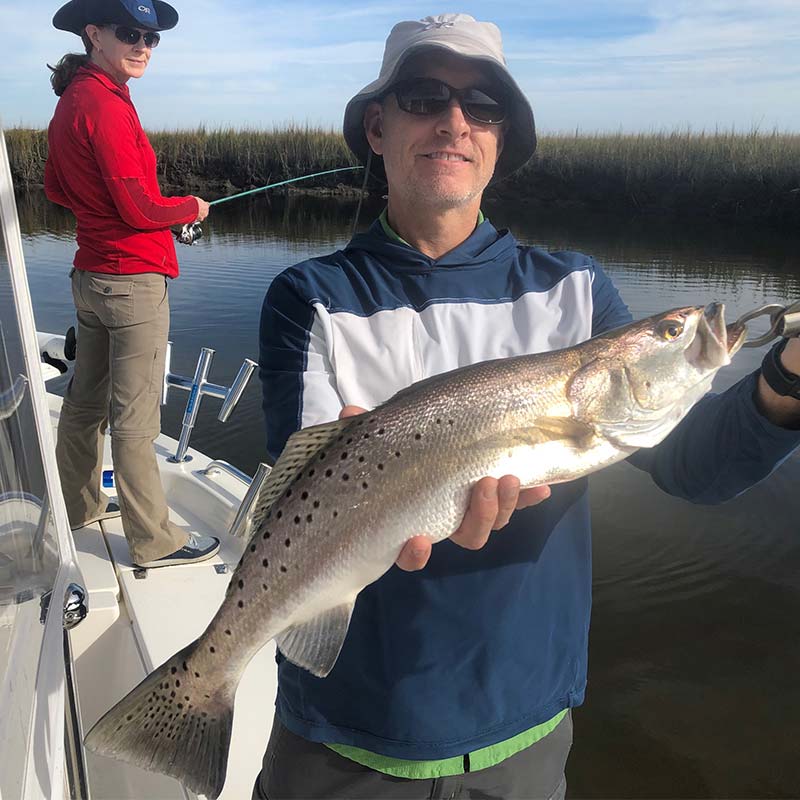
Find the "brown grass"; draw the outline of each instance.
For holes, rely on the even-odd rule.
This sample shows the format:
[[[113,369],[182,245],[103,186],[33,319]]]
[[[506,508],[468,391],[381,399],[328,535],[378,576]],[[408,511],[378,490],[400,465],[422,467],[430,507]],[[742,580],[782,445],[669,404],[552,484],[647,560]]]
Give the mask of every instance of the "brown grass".
[[[800,135],[787,133],[673,132],[640,134],[542,135],[536,156],[520,172],[490,191],[518,201],[558,207],[574,207],[607,211],[621,210],[768,221],[783,227],[800,223]],[[290,125],[268,131],[231,129],[158,131],[148,134],[158,157],[161,183],[169,191],[203,191],[210,199],[300,175],[356,164],[340,133],[329,129]],[[13,128],[6,132],[15,184],[22,189],[41,184],[47,147],[45,131]],[[302,187],[359,186],[362,174],[355,172],[317,178]]]

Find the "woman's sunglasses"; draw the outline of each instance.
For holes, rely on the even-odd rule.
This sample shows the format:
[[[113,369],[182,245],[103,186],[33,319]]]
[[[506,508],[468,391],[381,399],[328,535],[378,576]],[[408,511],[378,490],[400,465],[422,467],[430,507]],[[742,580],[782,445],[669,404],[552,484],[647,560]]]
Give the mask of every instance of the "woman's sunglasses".
[[[157,47],[160,41],[160,35],[156,32],[148,31],[143,33],[135,28],[123,25],[113,25],[114,36],[121,42],[131,46],[137,45],[141,39],[147,48],[153,48]]]
[[[395,94],[399,108],[405,112],[422,116],[431,116],[441,114],[450,104],[451,100],[455,97],[466,116],[480,123],[496,125],[504,122],[508,115],[508,100],[502,90],[473,88],[456,89],[439,80],[427,78],[415,78],[394,83],[385,94]]]

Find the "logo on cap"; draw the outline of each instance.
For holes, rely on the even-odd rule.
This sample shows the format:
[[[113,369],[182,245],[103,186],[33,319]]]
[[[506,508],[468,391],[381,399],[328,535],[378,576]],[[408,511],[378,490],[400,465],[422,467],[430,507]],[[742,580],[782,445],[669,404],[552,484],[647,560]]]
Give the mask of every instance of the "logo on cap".
[[[148,7],[143,5],[139,5],[138,8],[139,11],[144,13],[149,14],[151,13],[151,9]]]
[[[454,21],[431,21],[424,26],[423,30],[439,29],[443,28],[454,27]]]

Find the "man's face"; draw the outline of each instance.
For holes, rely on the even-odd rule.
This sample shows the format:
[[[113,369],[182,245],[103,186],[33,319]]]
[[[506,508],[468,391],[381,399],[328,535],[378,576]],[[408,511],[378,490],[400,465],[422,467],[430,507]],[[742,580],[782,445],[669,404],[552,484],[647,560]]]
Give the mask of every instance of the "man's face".
[[[466,205],[480,197],[491,178],[502,147],[503,126],[477,122],[465,114],[455,97],[439,115],[420,116],[404,111],[398,106],[396,97],[392,93],[381,103],[371,103],[365,113],[364,123],[370,145],[377,154],[383,157],[391,198],[396,197],[430,208],[445,210]],[[402,70],[402,80],[421,77],[438,79],[456,89],[473,88],[491,89],[495,85],[488,70],[459,57],[442,53],[430,53],[411,59]]]

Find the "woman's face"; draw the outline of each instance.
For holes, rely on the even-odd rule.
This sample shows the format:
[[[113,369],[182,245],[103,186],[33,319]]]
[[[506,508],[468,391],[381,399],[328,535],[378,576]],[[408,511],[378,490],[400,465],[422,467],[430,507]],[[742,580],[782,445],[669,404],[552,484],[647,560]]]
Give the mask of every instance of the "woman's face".
[[[141,36],[137,42],[132,45],[119,40],[114,32],[117,26],[111,24],[101,27],[90,25],[86,25],[86,33],[93,45],[91,56],[92,61],[114,77],[119,83],[125,83],[131,78],[139,78],[144,74],[152,52],[152,48],[147,46]],[[146,29],[135,29],[141,34],[147,33]]]

